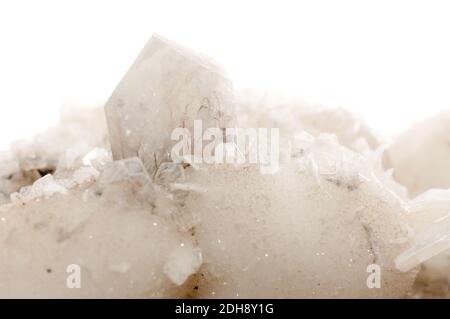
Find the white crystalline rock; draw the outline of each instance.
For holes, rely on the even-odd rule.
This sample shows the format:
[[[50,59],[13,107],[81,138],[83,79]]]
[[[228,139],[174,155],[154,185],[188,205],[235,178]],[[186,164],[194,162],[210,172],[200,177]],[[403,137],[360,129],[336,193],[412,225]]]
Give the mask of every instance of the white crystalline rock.
[[[427,190],[434,188],[438,188],[445,189],[450,188],[450,142],[449,138],[450,132],[450,112],[442,112],[434,117],[417,124],[405,133],[401,134],[389,148],[387,156],[387,167],[394,167],[394,178],[400,183],[407,187],[411,198]]]
[[[58,162],[62,162],[62,169],[72,168],[77,160],[95,147],[104,147],[108,146],[106,124],[102,108],[97,107],[87,108],[86,107],[78,108],[69,106],[62,109],[60,121],[58,125],[39,135],[30,141],[26,141],[12,145],[21,165],[24,170],[37,169],[41,168],[44,164],[48,167],[52,167],[57,168]]]
[[[82,164],[82,157],[91,150],[97,147],[108,149],[109,145],[107,138],[106,122],[104,116],[103,109],[99,107],[76,107],[70,106],[62,109],[60,123],[54,127],[28,141],[21,141],[13,143],[10,151],[0,154],[0,194],[8,198],[11,193],[18,191],[21,187],[29,185],[38,179],[57,170],[64,172],[69,169],[73,170],[79,168]]]
[[[137,187],[133,181],[142,165],[132,159],[117,165],[129,167],[129,180],[124,177],[104,187],[98,183],[75,187],[62,193],[56,190],[57,180],[48,175],[35,183],[30,190],[37,196],[38,189],[40,197],[31,200],[0,206],[0,297],[5,298],[17,297],[26,298],[89,298],[182,297],[188,295],[192,289],[191,283],[188,279],[202,261],[194,258],[201,253],[192,239],[191,234],[179,232],[173,223],[153,212],[155,205],[138,200],[137,193],[145,189]],[[80,267],[80,279],[81,289],[69,289],[66,283],[71,274],[66,271],[68,266],[76,264]],[[180,245],[184,245],[184,249],[180,251]]]
[[[377,138],[359,118],[344,110],[309,106],[300,101],[273,94],[261,95],[245,92],[237,93],[239,119],[235,116],[232,85],[220,67],[210,60],[159,36],[154,35],[115,90],[105,107],[107,122],[101,109],[63,112],[61,123],[28,143],[18,144],[0,156],[0,297],[80,298],[131,297],[241,297],[290,298],[444,296],[450,280],[448,258],[450,195],[446,190],[431,191],[412,201],[407,198],[407,189],[393,181],[392,174],[413,194],[432,187],[446,187],[448,149],[443,138],[449,127],[446,116],[423,125],[423,130],[409,132],[387,150],[392,169],[384,171],[380,163],[384,149]],[[192,133],[193,119],[203,119],[203,127],[233,127],[238,120],[239,127],[280,127],[280,169],[272,174],[261,174],[259,164],[198,164],[194,155],[185,155],[182,163],[173,163],[169,157],[172,129],[185,126]],[[81,289],[68,289],[68,265],[79,265],[81,272]],[[380,267],[381,289],[370,289],[367,282],[372,264]],[[423,268],[412,289],[419,265]],[[229,150],[227,142],[221,151]]]
[[[270,91],[262,92],[250,89],[237,91],[236,98],[236,104],[239,115],[239,127],[275,127],[280,128],[286,137],[292,138],[295,135],[304,131],[316,136],[322,133],[335,134],[341,144],[356,151],[364,153],[371,149],[376,149],[379,145],[379,139],[363,121],[355,115],[341,108],[326,108],[319,105],[311,105],[301,99],[287,96],[283,94]]]
[[[97,169],[102,169],[107,163],[112,162],[112,157],[111,152],[103,148],[99,148],[97,147],[93,149],[82,158],[82,163],[87,166],[91,166]]]
[[[276,175],[261,175],[256,166],[202,165],[199,170],[187,169],[186,181],[208,189],[207,193],[190,193],[186,200],[186,207],[197,214],[200,221],[194,228],[195,236],[202,250],[204,264],[198,277],[198,297],[251,298],[306,297],[310,298],[339,297],[403,297],[409,292],[415,277],[415,271],[404,273],[395,268],[394,259],[409,246],[410,232],[404,213],[404,204],[394,192],[385,190],[375,169],[370,166],[371,160],[342,147],[327,136],[314,139],[303,155],[282,166]],[[369,289],[367,285],[367,267],[374,263],[381,267],[381,289]],[[318,169],[312,169],[311,163]]]
[[[15,156],[13,152],[9,151],[0,152],[0,204],[8,202],[8,199],[11,193],[17,190],[24,185],[22,178],[16,173],[20,171],[19,165]]]
[[[385,161],[386,167],[393,167],[393,177],[407,188],[410,197],[415,197],[410,205],[412,224],[416,233],[414,246],[400,257],[397,262],[405,268],[422,263],[415,291],[417,296],[434,297],[450,296],[450,224],[449,220],[450,204],[450,177],[450,146],[448,137],[450,133],[450,112],[446,111],[415,125],[397,138],[387,151]]]
[[[180,164],[175,163],[171,162],[163,162],[159,167],[155,175],[155,181],[159,184],[167,186],[171,183],[178,181],[184,181],[185,177],[184,169],[182,165]]]
[[[149,180],[149,176],[142,162],[139,158],[135,157],[123,160],[112,162],[106,165],[101,175],[101,183],[106,185],[120,181],[127,180],[135,180],[142,186],[146,184]]]
[[[64,186],[59,183],[55,181],[52,175],[49,174],[35,181],[32,186],[23,188],[21,191],[21,195],[29,200],[30,200],[42,197],[47,198],[57,193],[64,194],[68,190]]]
[[[197,119],[202,120],[205,128],[214,127],[225,128],[234,126],[235,115],[232,85],[221,68],[209,59],[159,36],[154,35],[147,44],[111,96],[105,107],[112,150],[114,159],[120,159],[137,156],[141,158],[149,172],[153,174],[160,163],[168,161],[168,154],[174,143],[171,139],[172,131],[176,128],[188,128],[192,133],[193,121]]]
[[[100,174],[98,170],[92,167],[86,166],[88,167],[81,167],[76,170],[73,175],[73,179],[76,184],[81,185],[88,182],[94,181],[98,178],[99,174]]]
[[[10,196],[11,202],[16,203],[24,203],[33,200],[38,200],[43,197],[47,199],[56,193],[65,194],[68,190],[87,183],[93,183],[99,178],[100,172],[91,166],[83,166],[72,172],[67,172],[60,177],[57,173],[57,178],[54,177],[55,175],[48,174],[35,181],[32,185],[23,187],[17,192],[12,193]]]

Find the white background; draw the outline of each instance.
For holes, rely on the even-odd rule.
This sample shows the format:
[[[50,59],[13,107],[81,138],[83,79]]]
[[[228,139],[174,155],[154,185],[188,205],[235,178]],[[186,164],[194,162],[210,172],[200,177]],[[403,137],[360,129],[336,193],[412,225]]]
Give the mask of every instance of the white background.
[[[406,128],[411,123],[450,106],[450,1],[290,1],[191,1],[118,1],[110,0],[38,1],[0,0],[0,149],[6,148],[11,140],[29,136],[46,128],[57,121],[58,110],[63,103],[101,103],[107,99],[118,82],[153,32],[159,33],[213,57],[224,65],[237,87],[252,86],[274,88],[329,106],[343,106],[359,113],[377,130],[386,136],[392,136]]]

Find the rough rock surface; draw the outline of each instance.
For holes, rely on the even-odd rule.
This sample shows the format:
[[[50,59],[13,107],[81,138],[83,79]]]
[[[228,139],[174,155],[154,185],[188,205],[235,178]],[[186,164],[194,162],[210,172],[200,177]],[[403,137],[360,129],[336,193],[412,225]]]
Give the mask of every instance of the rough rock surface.
[[[362,170],[357,155],[346,149],[341,149],[339,156],[348,156],[348,166],[342,167],[334,174],[325,174],[326,166],[320,160],[315,144],[303,156],[295,158],[275,175],[261,175],[256,167],[208,166],[189,171],[185,180],[208,190],[204,193],[192,193],[186,200],[186,207],[197,214],[200,221],[194,229],[197,240],[203,251],[204,262],[199,279],[199,297],[241,298],[338,298],[401,297],[408,293],[414,280],[415,271],[401,272],[394,265],[395,258],[408,246],[409,234],[401,199],[378,187],[376,176]],[[366,282],[368,276],[367,267],[373,263],[381,266],[381,289],[369,289]],[[326,142],[329,146],[328,155],[333,154],[333,147],[341,148],[332,140]],[[330,156],[328,160],[338,162],[340,158]],[[319,164],[319,172],[310,168],[315,164]]]
[[[328,110],[305,107],[292,100],[279,98],[261,99],[246,93],[237,93],[238,117],[234,114],[232,85],[217,65],[168,40],[155,36],[147,45],[112,95],[105,108],[108,126],[107,131],[103,114],[97,110],[77,112],[62,119],[61,125],[32,140],[0,155],[0,297],[106,298],[111,297],[183,297],[200,298],[223,297],[281,297],[336,298],[407,297],[445,296],[446,282],[445,250],[450,232],[448,218],[450,196],[446,190],[430,192],[414,200],[407,199],[405,188],[393,181],[392,170],[384,171],[380,163],[383,149],[374,135],[360,120],[344,110]],[[191,128],[194,119],[204,120],[204,127],[226,128],[237,122],[242,127],[280,127],[280,169],[272,174],[262,175],[257,164],[218,164],[194,163],[187,158],[183,163],[174,163],[166,154],[171,150],[171,131],[177,127]],[[71,288],[66,284],[72,274],[67,272],[74,265],[80,267],[80,288]],[[369,288],[368,281],[373,266],[379,267],[380,288]],[[423,269],[415,282],[417,270],[421,264]]]
[[[77,178],[77,172],[86,171],[90,167],[80,167],[70,178],[53,178],[47,175],[34,183],[29,192],[12,194],[12,203],[0,207],[0,240],[2,244],[0,252],[0,298],[19,297],[24,298],[135,298],[184,297],[192,288],[186,279],[198,269],[201,257],[191,235],[179,232],[174,224],[154,212],[155,206],[145,193],[153,187],[139,159],[130,159],[125,162],[108,163],[100,173],[84,174],[84,178]],[[66,284],[70,274],[66,272],[71,264],[80,266],[80,289],[70,289]],[[117,166],[128,167],[128,170],[120,170]],[[148,200],[138,200],[144,196]],[[158,191],[152,190],[154,196]],[[91,166],[90,171],[96,172]]]

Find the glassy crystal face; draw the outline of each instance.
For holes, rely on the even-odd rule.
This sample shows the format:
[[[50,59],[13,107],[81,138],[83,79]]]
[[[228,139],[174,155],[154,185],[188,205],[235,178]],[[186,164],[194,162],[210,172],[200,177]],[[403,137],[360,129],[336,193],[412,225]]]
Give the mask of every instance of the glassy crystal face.
[[[147,44],[127,73],[118,85],[105,107],[113,156],[115,160],[137,156],[141,158],[150,173],[154,172],[161,163],[169,160],[168,154],[172,145],[171,136],[173,129],[182,127],[192,130],[194,119],[202,120],[204,127],[212,127],[225,128],[234,126],[235,114],[232,83],[225,75],[223,69],[211,60],[160,36],[154,35]]]

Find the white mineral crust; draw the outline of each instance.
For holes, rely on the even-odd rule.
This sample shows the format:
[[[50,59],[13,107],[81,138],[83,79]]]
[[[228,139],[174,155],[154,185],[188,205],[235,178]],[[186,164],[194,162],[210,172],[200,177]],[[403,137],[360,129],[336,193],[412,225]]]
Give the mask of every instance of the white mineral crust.
[[[257,167],[207,166],[189,170],[186,179],[207,189],[207,193],[191,193],[186,200],[187,208],[198,214],[199,223],[194,227],[197,240],[203,252],[204,263],[199,280],[199,297],[245,298],[340,297],[402,297],[410,290],[416,272],[401,272],[394,265],[395,258],[407,248],[410,234],[400,199],[380,186],[380,178],[368,159],[340,146],[333,138],[322,136],[304,151],[304,156],[293,158],[291,162],[281,167],[279,173],[274,175],[261,175]],[[367,267],[372,264],[380,265],[382,275],[382,289],[368,289],[366,281],[368,275]],[[333,174],[328,174],[330,165],[338,168]],[[321,160],[327,154],[327,161]],[[318,170],[312,169],[315,163]]]
[[[342,109],[332,110],[306,106],[294,100],[268,95],[263,99],[244,92],[237,93],[238,118],[234,110],[232,85],[219,67],[208,59],[159,36],[154,35],[115,90],[105,107],[107,128],[103,114],[99,109],[78,111],[62,117],[61,124],[28,143],[17,144],[0,156],[0,297],[106,298],[111,297],[267,298],[384,297],[429,296],[423,289],[439,290],[445,297],[449,275],[445,251],[448,247],[450,196],[447,190],[430,191],[412,201],[407,197],[405,188],[393,180],[392,171],[411,193],[434,187],[449,187],[418,176],[412,184],[400,176],[419,173],[421,167],[450,172],[442,157],[427,160],[421,155],[438,146],[434,155],[446,156],[442,144],[445,126],[426,125],[425,139],[415,139],[420,144],[411,150],[409,142],[389,150],[394,170],[384,171],[381,166],[383,148],[374,134],[354,115]],[[280,167],[277,173],[262,175],[257,164],[216,164],[194,163],[188,158],[182,163],[174,163],[169,156],[172,130],[180,126],[191,130],[194,119],[203,119],[203,127],[265,127],[280,127]],[[369,288],[368,281],[374,265],[380,269],[380,288]],[[80,288],[68,287],[74,265],[80,272]],[[423,268],[415,282],[418,266]]]
[[[179,232],[173,223],[154,213],[155,206],[152,202],[138,200],[152,185],[140,160],[132,157],[124,162],[109,163],[100,176],[96,174],[85,174],[84,183],[74,174],[77,184],[47,175],[35,182],[27,194],[17,194],[12,203],[0,207],[0,261],[0,298],[20,297],[25,298],[130,298],[184,297],[192,288],[186,279],[198,270],[199,260],[192,257],[200,253],[191,235]],[[67,268],[70,264],[80,266],[80,289],[71,289],[65,284],[68,277]],[[111,180],[110,171],[118,172]],[[102,179],[107,179],[108,184],[102,183]],[[63,184],[72,185],[64,189]]]
[[[415,125],[401,135],[389,148],[386,155],[386,164],[394,169],[394,178],[406,187],[410,196],[414,198],[409,205],[413,228],[417,234],[414,239],[414,246],[400,257],[397,262],[403,267],[415,266],[422,263],[422,267],[418,279],[416,294],[420,296],[430,297],[443,296],[450,298],[450,163],[450,142],[449,138],[450,128],[450,113],[446,111]]]
[[[388,153],[388,166],[394,168],[394,178],[400,183],[407,187],[411,197],[414,197],[430,189],[435,188],[446,189],[450,188],[450,112],[442,112],[434,117],[417,124],[399,136],[389,148]]]

